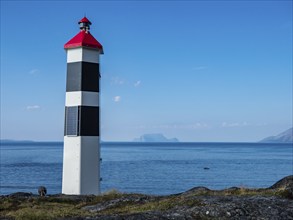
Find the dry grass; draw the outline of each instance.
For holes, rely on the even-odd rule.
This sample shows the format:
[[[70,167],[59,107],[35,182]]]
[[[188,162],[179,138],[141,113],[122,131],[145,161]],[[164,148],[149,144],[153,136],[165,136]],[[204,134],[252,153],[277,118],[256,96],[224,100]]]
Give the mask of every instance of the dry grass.
[[[76,207],[76,205],[71,202],[61,200],[58,202],[54,202],[49,199],[44,198],[40,198],[18,199],[19,200],[9,198],[1,199],[0,205],[0,209],[1,217],[9,217],[17,220],[36,219],[43,219],[45,220],[50,219],[54,219],[58,217],[64,217],[83,216],[87,214],[82,210]]]
[[[234,188],[223,190],[195,190],[180,195],[164,196],[151,196],[136,194],[127,194],[121,193],[116,190],[111,190],[99,196],[50,196],[42,198],[36,196],[25,198],[21,198],[1,197],[0,202],[0,217],[4,217],[19,220],[31,220],[38,219],[47,220],[59,218],[82,217],[90,217],[96,215],[121,214],[130,214],[157,211],[163,211],[184,207],[204,206],[207,205],[201,202],[202,196],[267,196],[276,196],[285,198],[289,198],[288,193],[285,189],[249,189],[241,187],[242,188]],[[102,211],[91,212],[82,208],[85,206],[95,205],[100,204],[106,207],[100,210]],[[107,206],[106,204],[112,204]]]

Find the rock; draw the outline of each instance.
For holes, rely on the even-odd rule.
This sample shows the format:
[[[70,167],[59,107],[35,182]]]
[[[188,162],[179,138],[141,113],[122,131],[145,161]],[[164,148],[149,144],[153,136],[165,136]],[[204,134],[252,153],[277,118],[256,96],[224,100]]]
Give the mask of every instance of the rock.
[[[211,190],[206,187],[200,186],[199,187],[195,187],[183,193],[182,194],[182,195],[193,194],[201,194],[210,192]]]
[[[281,195],[285,197],[286,198],[293,199],[293,174],[292,176],[288,176],[280,180],[274,184],[270,187],[268,189],[278,190],[282,190]]]
[[[50,195],[43,198],[40,198],[29,193],[17,193],[6,196],[1,196],[0,205],[4,203],[1,213],[9,213],[9,217],[17,216],[19,211],[25,207],[26,213],[29,213],[31,219],[52,219],[67,220],[71,219],[76,220],[145,220],[186,219],[233,219],[237,220],[244,219],[276,219],[293,220],[293,176],[289,176],[284,178],[268,188],[258,189],[247,189],[234,187],[222,190],[211,190],[205,187],[195,187],[183,193],[165,196],[153,196],[138,194],[126,194],[115,192],[104,194],[100,196],[88,195]],[[34,216],[34,208],[37,204],[39,210],[43,210],[43,215],[50,206],[50,214],[42,218]],[[52,216],[53,213],[57,213],[61,206],[63,207],[62,218],[60,216]]]
[[[293,184],[288,185],[285,189],[286,195],[287,193],[286,197],[290,199],[293,199]]]
[[[38,189],[38,192],[39,196],[45,196],[47,194],[47,190],[46,187],[42,186],[41,185]]]
[[[32,193],[20,192],[15,192],[17,193],[13,193],[9,195],[8,196],[8,197],[13,198],[27,198],[32,196],[33,194]]]
[[[271,189],[283,189],[287,187],[291,187],[292,190],[293,180],[293,175],[291,175],[286,177],[285,177],[280,180],[274,184],[270,187],[268,188]]]

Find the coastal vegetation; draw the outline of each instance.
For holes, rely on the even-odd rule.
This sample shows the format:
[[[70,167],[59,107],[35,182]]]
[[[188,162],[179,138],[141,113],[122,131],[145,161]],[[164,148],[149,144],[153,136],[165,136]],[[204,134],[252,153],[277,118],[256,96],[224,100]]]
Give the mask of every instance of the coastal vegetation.
[[[196,187],[183,193],[165,196],[161,196],[123,193],[113,190],[105,193],[99,196],[89,195],[85,196],[65,195],[50,195],[42,197],[28,193],[16,193],[0,197],[0,213],[1,219],[14,219],[18,220],[29,219],[132,219],[239,219],[242,217],[254,217],[267,218],[278,217],[275,219],[292,219],[293,213],[293,176],[289,176],[279,181],[271,187],[267,188],[252,189],[240,187],[234,187],[222,190],[213,190],[203,187]]]

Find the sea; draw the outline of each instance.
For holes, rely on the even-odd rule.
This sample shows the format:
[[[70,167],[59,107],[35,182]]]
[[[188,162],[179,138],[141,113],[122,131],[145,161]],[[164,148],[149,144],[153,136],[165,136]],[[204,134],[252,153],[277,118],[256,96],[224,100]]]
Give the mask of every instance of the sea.
[[[203,186],[212,189],[222,189],[235,186],[252,188],[269,187],[282,178],[293,174],[293,144],[256,143],[166,143],[102,142],[101,147],[101,155],[102,159],[101,166],[101,191],[105,192],[113,190],[129,193],[141,193],[157,195],[175,194],[183,192],[197,186]],[[19,192],[31,192],[36,194],[39,186],[45,186],[49,194],[61,194],[62,176],[63,142],[3,142],[0,149],[1,157],[0,165],[1,169],[1,177],[0,194],[4,195]]]

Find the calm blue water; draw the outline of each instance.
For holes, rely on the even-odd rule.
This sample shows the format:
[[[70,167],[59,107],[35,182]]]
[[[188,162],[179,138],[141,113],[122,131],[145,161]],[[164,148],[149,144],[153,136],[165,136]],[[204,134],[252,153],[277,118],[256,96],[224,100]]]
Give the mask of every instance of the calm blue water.
[[[221,189],[234,186],[257,187],[268,187],[285,176],[293,174],[293,144],[227,143],[113,143],[103,143],[101,150],[102,156],[101,175],[103,179],[101,187],[102,191],[114,189],[124,192],[135,192],[153,194],[170,194],[182,192],[196,186],[204,186],[214,189]],[[49,194],[61,193],[63,147],[63,143],[54,143],[13,143],[1,145],[1,179],[0,194],[7,194],[20,191],[37,193],[38,186],[43,185],[47,187]]]

